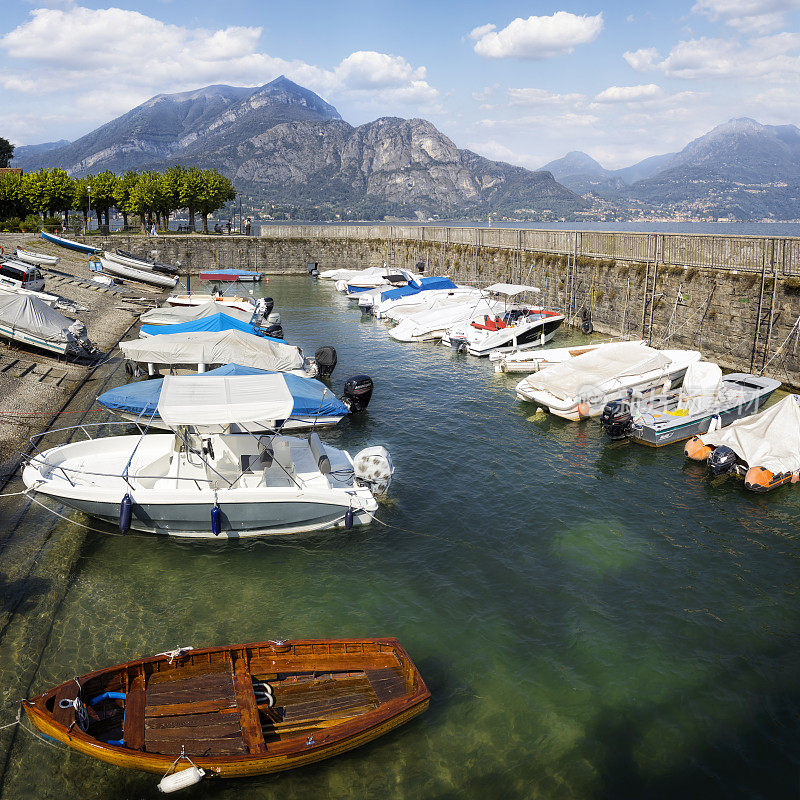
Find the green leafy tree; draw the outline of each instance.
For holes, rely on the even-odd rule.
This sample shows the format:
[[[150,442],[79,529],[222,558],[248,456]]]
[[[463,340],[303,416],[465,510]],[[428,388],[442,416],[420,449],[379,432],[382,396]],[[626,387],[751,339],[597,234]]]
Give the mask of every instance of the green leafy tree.
[[[22,217],[26,215],[29,209],[26,204],[22,190],[22,176],[18,173],[2,173],[0,176],[0,219],[8,220],[15,217]]]
[[[50,201],[48,187],[48,180],[47,169],[41,169],[23,175],[21,189],[24,200],[29,210],[35,213],[42,214],[46,213],[49,208]]]
[[[127,228],[129,210],[128,205],[131,193],[139,179],[139,174],[134,170],[130,170],[118,177],[114,191],[114,205],[123,216],[123,224]]]
[[[189,224],[191,233],[195,231],[195,215],[199,207],[203,194],[206,181],[203,170],[194,167],[183,170],[179,192],[180,206],[187,208],[189,216]]]
[[[11,160],[12,160],[15,147],[7,139],[0,137],[0,168],[8,167]]]
[[[91,185],[91,195],[92,207],[95,211],[98,222],[98,228],[104,224],[109,226],[109,212],[111,207],[115,205],[115,191],[118,178],[113,172],[106,170],[92,177],[90,181]]]
[[[236,193],[234,186],[230,180],[214,169],[202,170],[203,180],[203,188],[200,194],[197,207],[202,215],[202,232],[208,234],[208,216],[229,201],[235,199]]]
[[[175,165],[164,172],[161,176],[161,194],[163,206],[159,209],[161,219],[160,222],[164,229],[168,229],[169,217],[173,212],[182,207],[181,196],[181,189],[185,168],[179,165]]]
[[[84,222],[84,229],[88,231],[89,192],[88,188],[93,179],[91,175],[76,180],[74,186],[73,207],[82,213]]]
[[[75,180],[69,176],[67,172],[60,168],[54,168],[47,171],[48,210],[52,216],[53,212],[61,213],[64,219],[66,219],[73,205],[75,190]]]
[[[152,224],[154,213],[164,205],[163,188],[161,176],[158,172],[150,171],[141,174],[138,181],[131,191],[128,203],[129,212],[139,215],[143,231],[147,231]]]

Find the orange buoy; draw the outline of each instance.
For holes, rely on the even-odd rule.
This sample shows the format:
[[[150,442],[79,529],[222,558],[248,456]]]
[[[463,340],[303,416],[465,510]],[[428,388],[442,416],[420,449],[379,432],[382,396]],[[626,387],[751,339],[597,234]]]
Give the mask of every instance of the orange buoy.
[[[586,418],[590,416],[590,406],[588,402],[583,401],[578,404],[577,409],[580,418],[582,419]]]
[[[684,453],[686,457],[696,461],[705,461],[713,451],[712,447],[705,445],[699,437],[693,436],[687,443],[684,449]]]

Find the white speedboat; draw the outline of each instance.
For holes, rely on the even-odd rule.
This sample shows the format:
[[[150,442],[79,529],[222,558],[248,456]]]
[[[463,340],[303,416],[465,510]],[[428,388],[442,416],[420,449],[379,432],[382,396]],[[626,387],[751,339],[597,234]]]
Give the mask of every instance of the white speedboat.
[[[255,310],[256,303],[254,298],[235,295],[225,295],[202,293],[173,294],[165,300],[169,306],[176,307],[183,307],[203,305],[211,302],[252,314]]]
[[[601,414],[606,404],[613,400],[659,394],[679,385],[689,365],[700,360],[700,352],[685,350],[658,350],[633,342],[620,342],[601,350],[580,355],[526,377],[515,386],[518,399],[534,403],[544,410],[573,421]]]
[[[508,352],[542,346],[553,338],[556,330],[565,318],[559,312],[509,301],[522,295],[540,293],[537,287],[514,284],[494,284],[482,290],[487,297],[502,298],[505,304],[503,311],[495,316],[488,315],[483,318],[460,323],[450,328],[443,338],[443,344],[478,357],[488,356],[495,352]]]
[[[14,252],[16,259],[28,264],[38,266],[54,266],[60,261],[60,257],[44,254],[17,247]]]
[[[131,280],[165,288],[174,288],[177,283],[177,278],[142,269],[131,267],[121,263],[107,259],[103,256],[100,256],[100,261],[104,272],[126,279]]]
[[[529,374],[563,362],[579,355],[605,348],[618,342],[610,342],[606,341],[559,348],[550,348],[539,350],[517,350],[509,352],[496,352],[489,354],[490,361],[494,363],[496,372]],[[628,340],[640,344],[644,344],[643,340]]]
[[[382,447],[366,448],[355,456],[322,443],[315,432],[307,438],[227,432],[233,425],[246,429],[250,422],[264,417],[266,404],[273,406],[266,415],[281,420],[291,416],[294,401],[281,375],[262,375],[254,384],[251,376],[165,377],[157,412],[173,433],[101,437],[41,450],[27,460],[22,479],[29,489],[120,527],[179,537],[211,539],[291,534],[350,527],[370,523],[378,506],[376,497],[387,490],[394,470],[388,452]],[[252,381],[247,393],[231,391],[231,385],[238,380]]]
[[[379,275],[359,278],[355,277],[347,281],[346,286],[346,293],[351,299],[360,300],[361,294],[369,290],[380,289],[388,287],[401,287],[407,285],[413,277],[412,273],[400,268],[395,270],[385,269]]]
[[[339,292],[346,293],[348,284],[352,282],[360,282],[366,286],[367,283],[371,287],[390,283],[387,278],[387,269],[384,267],[371,267],[354,272],[346,278],[341,278],[335,281],[335,287]]]
[[[480,297],[467,299],[455,305],[448,304],[411,315],[403,319],[389,331],[389,335],[397,341],[406,342],[420,342],[440,340],[452,326],[498,313],[501,307],[499,303],[488,298]]]
[[[459,286],[446,277],[430,277],[416,279],[414,283],[404,287],[389,289],[382,294],[379,302],[373,304],[372,312],[378,319],[389,319],[397,321],[402,317],[428,309],[439,299],[445,297],[459,298],[453,302],[481,297],[479,290],[469,287]]]

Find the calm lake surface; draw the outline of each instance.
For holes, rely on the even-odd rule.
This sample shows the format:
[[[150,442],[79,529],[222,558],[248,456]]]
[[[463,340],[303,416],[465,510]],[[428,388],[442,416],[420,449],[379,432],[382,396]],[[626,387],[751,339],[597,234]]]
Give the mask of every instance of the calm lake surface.
[[[660,450],[603,440],[597,421],[575,424],[541,414],[514,399],[513,378],[494,374],[490,363],[432,345],[403,345],[389,338],[382,323],[366,319],[329,285],[303,277],[277,277],[264,290],[275,298],[288,340],[311,352],[324,343],[336,345],[340,360],[332,382],[338,394],[346,377],[364,371],[376,380],[369,412],[322,436],[352,453],[372,443],[388,446],[397,467],[388,502],[378,514],[388,525],[289,541],[195,544],[145,536],[86,535],[56,608],[46,606],[46,579],[32,580],[14,604],[15,616],[0,628],[0,683],[5,701],[29,694],[98,667],[173,648],[291,637],[397,636],[419,667],[434,697],[428,713],[369,745],[306,769],[261,778],[203,783],[180,796],[200,798],[416,798],[432,800],[463,798],[789,798],[800,794],[800,539],[797,531],[800,489],[790,486],[764,496],[746,492],[735,478],[710,481],[702,469],[684,463],[681,445]],[[21,731],[0,738],[1,798],[155,798],[158,777],[116,769],[76,753],[45,746]],[[24,500],[0,500],[0,537],[43,542],[36,555],[38,575],[83,533]],[[6,543],[0,571],[16,576],[23,550]],[[582,339],[564,331],[553,346]],[[0,723],[12,722],[15,710],[7,705]]]

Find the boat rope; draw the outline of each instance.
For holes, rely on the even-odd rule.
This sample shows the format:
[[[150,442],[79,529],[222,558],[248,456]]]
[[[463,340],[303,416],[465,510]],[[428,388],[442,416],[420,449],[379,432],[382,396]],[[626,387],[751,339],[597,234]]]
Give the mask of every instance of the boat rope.
[[[702,311],[706,310],[707,305],[710,298],[713,293],[713,288],[712,291],[703,303],[699,306],[688,316],[686,320],[671,333],[660,339],[661,343],[665,344],[675,335],[680,332],[684,331],[689,322]],[[668,327],[672,324],[670,320]]]
[[[28,493],[28,489],[22,491],[10,493],[2,494],[0,494],[0,498],[12,497],[24,495]]]
[[[149,538],[152,534],[129,531],[123,534],[123,533],[111,530],[105,530],[90,526],[73,519],[51,508],[40,501],[34,495],[29,495],[30,500],[57,517],[79,527],[88,531],[105,535],[111,536],[145,538]]]
[[[800,323],[800,317],[798,317],[790,330],[788,335],[777,349],[773,355],[764,365],[761,369],[759,374],[763,376],[767,368],[783,349],[797,330]]]
[[[427,538],[444,541],[459,547],[464,547],[478,551],[482,549],[473,544],[448,537],[434,534],[420,532],[385,522],[372,514],[371,519],[383,526],[388,528],[412,535]]]
[[[105,409],[90,409],[88,410],[69,410],[57,412],[54,414],[51,412],[29,412],[7,411],[0,411],[0,416],[38,417],[42,417],[44,416],[51,417],[72,414],[87,414],[105,412]]]
[[[16,726],[18,726],[38,740],[45,744],[58,750],[65,750],[70,749],[65,745],[54,741],[33,729],[26,726],[22,720],[22,707],[21,702],[17,702],[18,708],[16,718],[13,722],[0,727],[0,731]]]

